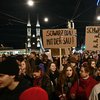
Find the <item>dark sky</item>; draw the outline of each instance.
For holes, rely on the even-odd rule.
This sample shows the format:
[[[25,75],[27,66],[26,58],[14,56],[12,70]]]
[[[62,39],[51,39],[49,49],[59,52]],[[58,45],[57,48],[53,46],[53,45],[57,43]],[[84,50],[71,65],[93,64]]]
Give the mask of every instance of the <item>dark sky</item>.
[[[85,28],[87,25],[91,25],[95,24],[93,23],[95,18],[96,12],[96,0],[34,0],[35,4],[34,7],[31,8],[27,6],[26,2],[28,1],[26,0],[0,0],[0,44],[3,44],[4,46],[18,48],[24,48],[24,44],[26,41],[26,34],[27,36],[26,29],[27,25],[28,13],[30,13],[33,33],[35,29],[37,14],[39,17],[41,28],[41,29],[52,28],[66,28],[67,24],[66,25],[67,21],[73,19],[75,23],[75,27],[78,31],[78,43],[80,46],[83,42],[84,43]],[[43,19],[46,15],[49,19],[49,22],[44,24]]]

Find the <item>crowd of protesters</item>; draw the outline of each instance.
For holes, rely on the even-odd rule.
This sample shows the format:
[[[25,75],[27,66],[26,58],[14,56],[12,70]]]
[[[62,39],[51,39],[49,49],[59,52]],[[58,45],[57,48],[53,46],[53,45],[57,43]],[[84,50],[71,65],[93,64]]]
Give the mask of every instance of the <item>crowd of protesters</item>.
[[[2,62],[0,62],[0,100],[32,100],[28,98],[33,98],[35,100],[100,100],[100,54],[96,52],[93,52],[85,51],[82,53],[74,53],[67,56],[62,56],[62,60],[61,64],[63,68],[64,69],[60,70],[60,61],[59,57],[52,57],[52,59],[48,59],[48,57],[45,53],[40,55],[33,51],[28,55],[15,55],[9,56],[3,55],[2,58]]]

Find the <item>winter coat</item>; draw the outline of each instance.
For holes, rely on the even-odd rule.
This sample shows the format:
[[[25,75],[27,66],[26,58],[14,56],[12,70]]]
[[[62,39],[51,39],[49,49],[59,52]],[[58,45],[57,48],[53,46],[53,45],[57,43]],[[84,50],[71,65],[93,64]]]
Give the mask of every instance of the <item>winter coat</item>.
[[[93,88],[89,97],[89,100],[100,100],[100,83],[99,83],[97,84],[93,87]]]
[[[13,90],[9,90],[8,88],[3,88],[5,89],[0,90],[0,100],[19,100],[19,97],[23,91],[31,87],[31,83],[28,81],[24,79],[22,80],[21,80],[17,87]]]
[[[75,94],[76,100],[88,100],[90,93],[95,84],[97,84],[97,81],[95,80],[91,77],[87,78],[89,79],[84,79],[80,78],[79,80],[75,82],[71,89],[70,94],[72,94],[70,95]]]

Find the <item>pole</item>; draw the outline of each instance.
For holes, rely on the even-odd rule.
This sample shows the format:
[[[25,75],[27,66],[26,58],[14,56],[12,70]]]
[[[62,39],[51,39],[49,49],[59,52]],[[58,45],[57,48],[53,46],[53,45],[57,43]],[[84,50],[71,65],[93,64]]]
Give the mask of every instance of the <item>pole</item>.
[[[63,69],[62,62],[62,55],[61,48],[59,49],[60,53],[60,71],[64,70]]]

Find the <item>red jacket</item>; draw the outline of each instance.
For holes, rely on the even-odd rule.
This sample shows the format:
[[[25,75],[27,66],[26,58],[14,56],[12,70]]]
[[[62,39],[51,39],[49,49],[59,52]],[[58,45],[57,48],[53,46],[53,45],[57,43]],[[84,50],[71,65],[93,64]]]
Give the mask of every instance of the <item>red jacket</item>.
[[[78,100],[88,100],[90,93],[95,84],[97,84],[97,81],[95,80],[91,77],[87,78],[89,79],[84,79],[80,78],[79,80],[75,82],[71,89],[70,94],[75,94],[76,98],[78,98],[76,100],[80,99]]]

